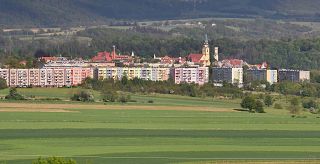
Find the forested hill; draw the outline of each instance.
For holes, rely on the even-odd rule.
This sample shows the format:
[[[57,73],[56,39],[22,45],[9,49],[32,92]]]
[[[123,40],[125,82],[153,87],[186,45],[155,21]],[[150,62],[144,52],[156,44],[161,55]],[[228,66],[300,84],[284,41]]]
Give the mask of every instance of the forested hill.
[[[0,27],[25,26],[51,26],[74,25],[85,25],[102,24],[114,19],[133,20],[177,19],[182,18],[209,17],[259,17],[319,21],[320,0],[0,0]]]

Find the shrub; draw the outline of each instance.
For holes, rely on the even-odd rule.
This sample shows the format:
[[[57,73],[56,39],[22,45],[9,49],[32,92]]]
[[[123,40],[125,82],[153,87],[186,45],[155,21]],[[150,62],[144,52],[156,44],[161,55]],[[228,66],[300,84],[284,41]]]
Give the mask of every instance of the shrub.
[[[5,99],[12,100],[25,100],[25,99],[22,95],[18,93],[16,88],[10,88],[9,93],[5,98]]]
[[[258,99],[255,103],[255,112],[260,113],[265,113],[264,110],[263,103],[259,100]]]
[[[63,158],[58,157],[54,157],[44,158],[46,159],[39,157],[41,158],[39,158],[31,163],[34,164],[77,164],[77,162],[75,160],[71,159],[68,160]]]
[[[115,102],[118,98],[118,93],[114,91],[107,91],[103,93],[102,92],[103,101],[106,102]]]
[[[275,109],[283,109],[282,105],[278,103],[275,103],[274,106]]]
[[[304,108],[309,109],[313,108],[316,109],[318,108],[318,106],[317,102],[313,100],[308,100],[310,101],[304,101],[302,104]]]
[[[298,98],[295,97],[290,100],[290,104],[289,109],[290,113],[296,115],[294,114],[299,114],[300,112],[300,102]]]
[[[7,84],[6,80],[2,78],[0,78],[0,90],[3,89],[7,88],[8,87]]]
[[[148,103],[154,103],[154,101],[152,100],[148,100]]]
[[[273,102],[273,100],[271,96],[270,95],[266,95],[264,99],[265,106],[266,104],[268,107],[272,106]]]
[[[130,95],[126,95],[122,94],[119,99],[119,102],[124,103],[126,103],[130,101],[131,100],[131,96]]]
[[[71,98],[72,101],[77,101],[88,102],[92,102],[94,101],[94,97],[92,93],[90,92],[84,91],[82,91],[78,93],[73,95]]]

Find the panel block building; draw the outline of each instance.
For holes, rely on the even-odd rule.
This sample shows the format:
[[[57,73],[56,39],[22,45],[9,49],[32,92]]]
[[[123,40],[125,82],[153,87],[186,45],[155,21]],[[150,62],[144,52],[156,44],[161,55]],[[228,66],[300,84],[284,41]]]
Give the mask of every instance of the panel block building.
[[[173,68],[171,72],[174,80],[176,84],[187,83],[193,83],[197,84],[202,85],[209,82],[209,68],[207,67],[185,67],[181,68]]]
[[[229,83],[236,85],[240,87],[243,85],[243,68],[236,68],[218,67],[213,67],[212,70],[212,82],[217,86],[222,86],[222,85],[224,82]]]
[[[129,79],[139,78],[139,79],[155,81],[165,81],[169,79],[170,75],[170,68],[152,67],[146,67],[148,68],[140,67],[108,67],[104,68],[96,68],[94,72],[94,77],[98,79],[111,79],[120,80],[125,76]]]
[[[0,77],[7,81],[8,86],[13,87],[28,87],[32,86],[41,87],[52,87],[75,86],[81,84],[84,79],[88,77],[93,77],[93,68],[81,68],[52,68],[30,69],[0,69]]]
[[[278,74],[279,78],[279,82],[288,81],[293,82],[297,82],[310,81],[310,71],[293,70],[287,69],[281,69]]]
[[[249,69],[244,73],[246,73],[248,82],[249,81],[267,81],[271,84],[277,83],[278,81],[278,71],[276,70],[259,69]]]

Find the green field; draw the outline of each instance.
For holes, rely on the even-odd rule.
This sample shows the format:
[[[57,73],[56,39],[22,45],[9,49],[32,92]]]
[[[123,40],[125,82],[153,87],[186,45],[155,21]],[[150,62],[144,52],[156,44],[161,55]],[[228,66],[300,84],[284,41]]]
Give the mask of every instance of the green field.
[[[96,103],[92,104],[84,103],[71,103],[64,101],[39,103],[32,101],[8,102],[3,100],[0,104],[0,163],[13,164],[20,164],[29,163],[38,157],[59,156],[76,159],[80,163],[92,163],[96,164],[113,163],[137,164],[184,163],[209,163],[225,161],[238,163],[244,160],[259,161],[290,161],[319,162],[320,156],[320,118],[316,115],[305,113],[300,117],[292,118],[285,109],[281,110],[268,108],[265,114],[257,114],[245,112],[237,112],[233,109],[239,108],[239,100],[222,100],[206,98],[195,98],[167,95],[153,95],[131,95],[137,101],[123,105],[118,103],[110,104]],[[58,97],[68,100],[70,95],[78,89],[18,89],[21,94],[43,98],[48,97]],[[0,96],[6,95],[7,90],[0,91]],[[42,111],[38,112],[28,111],[37,108]],[[154,104],[147,103],[148,100],[154,100]],[[54,110],[63,108],[64,112]],[[19,110],[11,112],[9,110]]]

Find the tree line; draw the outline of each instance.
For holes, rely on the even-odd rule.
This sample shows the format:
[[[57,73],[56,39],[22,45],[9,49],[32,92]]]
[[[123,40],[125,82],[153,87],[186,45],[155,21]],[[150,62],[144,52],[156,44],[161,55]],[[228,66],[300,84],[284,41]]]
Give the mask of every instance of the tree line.
[[[130,54],[133,50],[136,55],[145,58],[152,58],[154,54],[160,56],[169,55],[175,57],[184,57],[191,53],[200,53],[203,43],[203,39],[191,37],[184,35],[174,35],[169,32],[163,32],[159,34],[156,32],[148,32],[148,30],[138,29],[122,30],[97,28],[99,29],[89,29],[79,33],[75,36],[66,39],[62,36],[50,39],[40,39],[22,40],[17,37],[8,37],[0,36],[0,64],[9,64],[14,60],[28,60],[32,61],[36,56],[37,52],[42,51],[44,55],[56,56],[60,55],[68,57],[80,57],[88,59],[95,55],[99,51],[111,51],[113,45],[117,45],[117,52],[124,54]],[[270,64],[272,68],[313,69],[319,69],[320,57],[320,38],[301,39],[292,39],[270,40],[266,39],[242,41],[238,39],[226,38],[214,39],[210,39],[211,53],[213,55],[213,47],[217,46],[220,47],[220,58],[223,59],[235,58],[242,59],[252,64],[259,63],[266,61]],[[92,41],[81,40],[80,38],[92,38]]]

